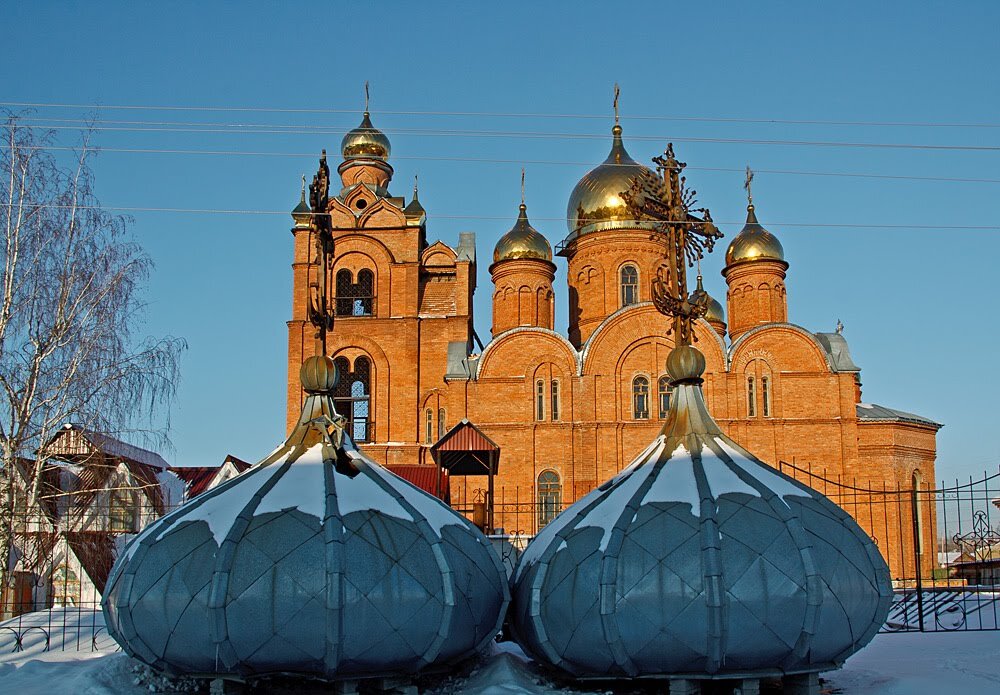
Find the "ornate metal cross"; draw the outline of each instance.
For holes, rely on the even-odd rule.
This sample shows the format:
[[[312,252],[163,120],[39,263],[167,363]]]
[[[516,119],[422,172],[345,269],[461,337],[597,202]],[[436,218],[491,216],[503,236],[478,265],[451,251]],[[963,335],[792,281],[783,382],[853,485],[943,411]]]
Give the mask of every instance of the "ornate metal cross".
[[[630,189],[619,194],[637,220],[654,220],[656,230],[666,238],[666,275],[660,268],[652,285],[652,300],[660,312],[673,317],[673,331],[677,345],[690,345],[693,338],[692,322],[706,314],[710,297],[700,288],[688,294],[686,271],[713,249],[716,241],[723,236],[713,222],[708,208],[696,208],[696,191],[686,188],[686,177],[680,175],[686,164],[677,160],[671,142],[663,155],[652,158],[660,177],[648,174],[633,178]]]
[[[319,167],[309,187],[309,200],[312,213],[312,229],[315,233],[316,255],[312,263],[317,267],[318,277],[309,283],[309,292],[307,312],[308,321],[317,328],[316,337],[320,342],[323,356],[327,354],[326,338],[333,325],[333,303],[329,297],[330,284],[328,275],[334,261],[333,246],[332,221],[328,212],[330,171],[328,167],[325,148],[319,160]]]

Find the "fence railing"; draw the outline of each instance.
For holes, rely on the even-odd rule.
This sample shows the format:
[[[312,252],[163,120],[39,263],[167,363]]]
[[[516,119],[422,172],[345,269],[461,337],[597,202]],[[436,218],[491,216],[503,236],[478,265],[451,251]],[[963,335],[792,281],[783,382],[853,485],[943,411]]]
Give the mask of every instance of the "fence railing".
[[[1000,473],[933,487],[915,477],[913,486],[864,483],[782,463],[780,470],[822,492],[848,512],[873,539],[889,565],[896,596],[883,632],[997,630],[1000,616]],[[122,510],[94,504],[78,509],[66,503],[42,513],[23,513],[13,519],[14,546],[0,602],[0,655],[30,649],[113,650],[100,610],[101,592],[115,558],[132,534],[119,532],[123,519],[132,521],[136,533],[162,511],[138,505]],[[489,501],[483,489],[452,487],[452,506],[497,539],[494,544],[505,553],[504,564],[512,566],[518,553],[537,532],[569,504],[562,491],[548,486],[539,497],[533,489],[496,487],[492,501],[493,529],[485,529]]]

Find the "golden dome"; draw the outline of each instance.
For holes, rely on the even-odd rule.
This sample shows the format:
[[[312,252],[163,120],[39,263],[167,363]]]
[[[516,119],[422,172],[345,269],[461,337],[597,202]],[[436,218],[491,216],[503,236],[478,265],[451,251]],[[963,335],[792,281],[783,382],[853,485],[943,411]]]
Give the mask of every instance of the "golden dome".
[[[611,150],[606,160],[588,173],[577,183],[570,196],[567,211],[569,232],[586,232],[604,229],[648,227],[650,223],[633,220],[619,194],[630,188],[635,177],[653,173],[650,169],[634,161],[624,148],[621,135],[622,129],[617,123],[612,130],[613,142]]]
[[[531,226],[526,215],[526,207],[523,202],[519,207],[520,212],[514,226],[497,242],[494,252],[494,262],[515,259],[537,259],[552,262],[551,246],[544,236]]]
[[[365,111],[360,125],[346,134],[342,141],[342,154],[344,159],[359,158],[375,158],[388,160],[391,149],[389,141],[385,134],[374,127],[371,121],[369,112]]]
[[[730,244],[726,252],[725,260],[727,266],[742,262],[758,260],[774,260],[784,262],[784,255],[782,246],[778,239],[759,224],[756,218],[753,204],[749,204],[748,209],[747,220],[745,226],[736,236]]]
[[[708,322],[716,322],[725,324],[725,318],[724,309],[721,303],[713,297],[709,296],[709,305],[706,313],[704,317]]]

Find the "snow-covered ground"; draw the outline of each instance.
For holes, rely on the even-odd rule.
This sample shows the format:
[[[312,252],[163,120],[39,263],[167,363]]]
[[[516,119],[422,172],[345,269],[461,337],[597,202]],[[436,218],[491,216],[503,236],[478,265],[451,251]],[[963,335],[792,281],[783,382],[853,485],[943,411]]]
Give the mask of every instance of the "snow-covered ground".
[[[56,609],[30,615],[30,622],[43,630],[23,630],[29,621],[28,615],[20,622],[23,649],[15,653],[8,622],[0,624],[0,692],[22,695],[61,693],[85,695],[123,694],[130,695],[162,691],[162,682],[120,652],[116,652],[101,627],[103,623],[101,613],[69,609]],[[970,695],[1000,692],[1000,631],[879,634],[867,648],[850,659],[843,670],[824,675],[824,692],[852,695],[925,695],[955,692]],[[596,691],[583,684],[573,687],[560,682],[526,658],[521,650],[509,642],[496,645],[491,655],[473,668],[429,685],[428,695],[542,695],[567,692],[588,693],[608,693],[606,682]],[[60,626],[52,635],[63,634],[62,624],[71,625],[65,645],[53,638],[45,652],[44,626]],[[98,633],[97,650],[92,652],[91,635]],[[623,693],[634,690],[625,684],[618,690]],[[71,626],[79,625],[79,635]]]

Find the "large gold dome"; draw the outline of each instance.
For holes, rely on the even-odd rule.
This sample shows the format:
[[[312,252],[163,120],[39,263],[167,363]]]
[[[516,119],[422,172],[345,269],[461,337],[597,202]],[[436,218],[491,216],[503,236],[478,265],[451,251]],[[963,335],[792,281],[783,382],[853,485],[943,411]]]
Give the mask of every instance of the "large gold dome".
[[[360,125],[346,134],[341,143],[343,159],[360,158],[375,158],[388,160],[391,149],[389,141],[386,135],[374,127],[371,121],[369,112],[365,111]]]
[[[635,177],[653,173],[650,169],[634,161],[625,150],[622,140],[622,128],[616,124],[612,130],[613,142],[611,150],[606,160],[588,173],[577,183],[570,196],[567,211],[569,231],[581,233],[606,229],[644,227],[650,226],[649,222],[633,220],[619,194],[629,189]]]
[[[742,262],[758,260],[774,260],[784,262],[783,248],[778,239],[759,224],[755,215],[754,207],[751,203],[748,207],[747,221],[744,227],[731,242],[726,252],[725,260],[727,266]]]
[[[552,262],[551,246],[544,236],[531,226],[526,215],[526,205],[521,203],[519,215],[515,224],[496,244],[493,257],[495,262],[514,259],[537,259]]]

